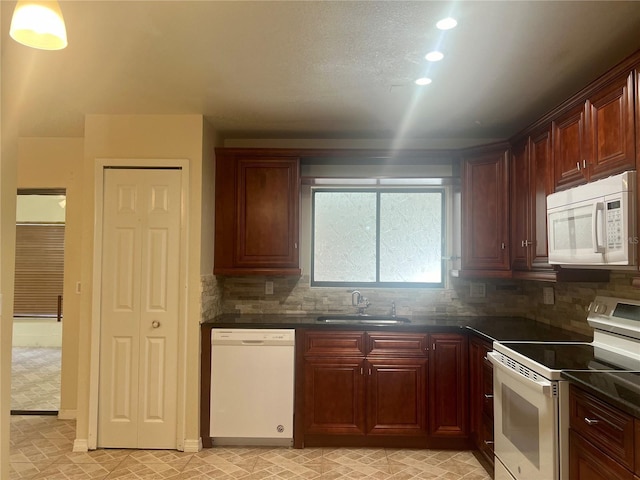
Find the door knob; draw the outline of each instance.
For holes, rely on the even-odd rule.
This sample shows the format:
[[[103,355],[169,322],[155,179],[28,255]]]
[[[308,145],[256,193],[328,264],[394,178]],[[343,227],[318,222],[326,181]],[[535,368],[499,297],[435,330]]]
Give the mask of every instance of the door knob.
[[[154,328],[158,328],[160,326],[160,322],[156,320],[155,319],[152,323],[152,327]]]

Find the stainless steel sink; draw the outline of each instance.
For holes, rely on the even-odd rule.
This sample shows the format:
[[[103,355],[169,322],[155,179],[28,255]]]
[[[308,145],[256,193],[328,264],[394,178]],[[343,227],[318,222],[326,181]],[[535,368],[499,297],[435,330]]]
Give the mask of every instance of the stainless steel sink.
[[[320,323],[331,324],[366,324],[389,325],[402,325],[411,323],[409,319],[405,317],[398,317],[382,315],[356,314],[345,314],[343,315],[329,315],[317,317],[316,321]]]

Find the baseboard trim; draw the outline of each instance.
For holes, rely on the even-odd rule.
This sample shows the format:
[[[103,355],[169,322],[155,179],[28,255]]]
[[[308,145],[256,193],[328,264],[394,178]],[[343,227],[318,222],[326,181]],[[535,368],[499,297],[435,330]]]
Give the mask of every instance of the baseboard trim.
[[[184,444],[184,452],[191,453],[196,453],[202,450],[202,446],[201,439],[199,438],[197,439],[185,439]]]
[[[58,412],[58,419],[63,420],[76,420],[77,416],[77,410],[73,409],[60,409]]]
[[[73,447],[72,451],[75,452],[87,452],[89,451],[88,444],[88,440],[86,439],[75,439],[73,445]]]

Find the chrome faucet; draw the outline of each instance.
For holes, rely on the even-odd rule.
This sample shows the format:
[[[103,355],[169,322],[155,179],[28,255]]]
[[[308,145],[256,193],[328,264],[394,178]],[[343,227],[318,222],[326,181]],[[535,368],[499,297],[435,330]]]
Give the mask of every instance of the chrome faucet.
[[[370,304],[367,298],[362,296],[358,289],[351,292],[352,298],[352,305],[358,309],[358,314],[365,314],[365,310]]]

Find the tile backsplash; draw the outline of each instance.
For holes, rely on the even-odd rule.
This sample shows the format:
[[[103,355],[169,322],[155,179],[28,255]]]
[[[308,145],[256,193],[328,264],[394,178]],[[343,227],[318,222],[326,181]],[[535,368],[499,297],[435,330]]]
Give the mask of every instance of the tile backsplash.
[[[362,295],[368,298],[371,304],[367,311],[374,314],[390,314],[392,302],[396,304],[397,315],[441,316],[445,315],[468,316],[494,315],[501,316],[521,316],[588,335],[593,332],[586,322],[586,309],[595,295],[607,295],[640,300],[640,291],[630,285],[633,275],[621,273],[611,273],[610,283],[550,283],[529,281],[477,280],[452,279],[450,289],[359,289]],[[262,276],[218,277],[208,275],[202,277],[202,318],[207,319],[219,313],[311,314],[336,313],[355,313],[351,304],[350,289],[309,287],[309,276],[295,277],[266,277]],[[554,291],[554,305],[543,304],[543,287],[552,287]],[[273,282],[273,294],[265,294],[265,282]]]

